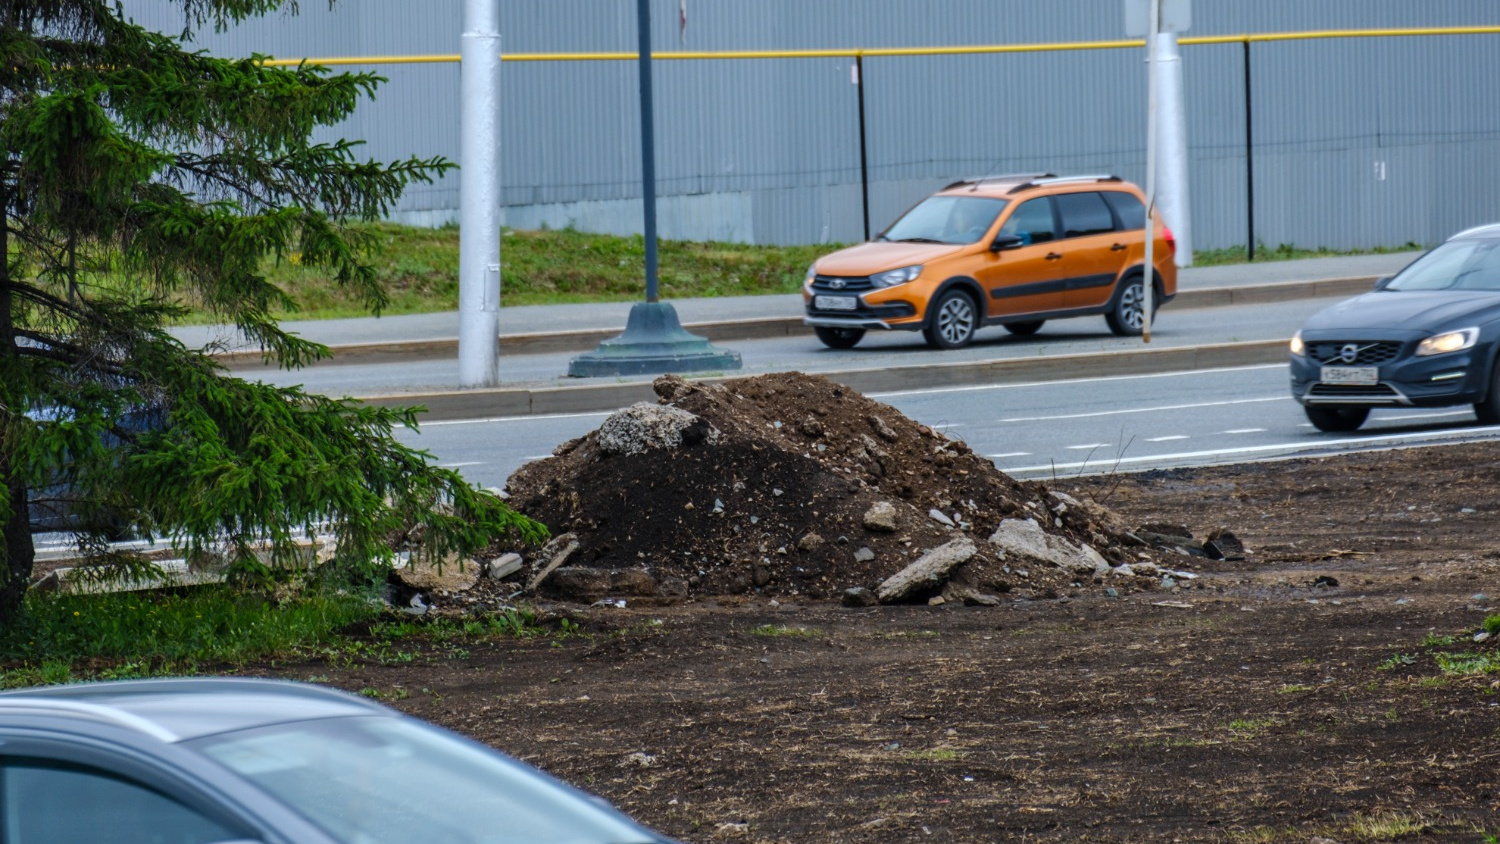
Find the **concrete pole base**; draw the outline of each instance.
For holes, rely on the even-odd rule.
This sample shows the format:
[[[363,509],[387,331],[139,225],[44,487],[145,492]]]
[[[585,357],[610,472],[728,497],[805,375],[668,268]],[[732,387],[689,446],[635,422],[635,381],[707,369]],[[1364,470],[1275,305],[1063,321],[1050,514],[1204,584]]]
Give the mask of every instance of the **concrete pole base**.
[[[602,342],[595,350],[575,358],[569,364],[568,375],[572,377],[595,377],[709,371],[738,370],[743,365],[739,353],[715,348],[706,339],[690,333],[681,327],[674,306],[665,302],[643,302],[632,306],[623,334]]]

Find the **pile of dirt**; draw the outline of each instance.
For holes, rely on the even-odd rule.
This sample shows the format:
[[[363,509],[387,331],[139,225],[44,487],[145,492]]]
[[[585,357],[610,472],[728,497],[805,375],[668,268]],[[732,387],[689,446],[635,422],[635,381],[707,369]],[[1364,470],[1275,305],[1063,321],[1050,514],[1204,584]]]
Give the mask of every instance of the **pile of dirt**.
[[[522,575],[544,594],[578,601],[628,595],[662,598],[750,594],[826,598],[855,589],[873,590],[936,549],[957,548],[965,559],[957,568],[931,577],[898,600],[996,601],[1003,592],[1054,598],[1060,591],[1098,586],[1124,593],[1149,588],[1162,579],[1151,549],[1106,510],[1010,477],[962,443],[829,379],[791,371],[703,385],[667,375],[654,382],[659,405],[642,404],[615,414],[596,431],[557,447],[552,457],[523,466],[507,482],[511,505],[562,536],[541,554],[532,549],[532,568]],[[1000,526],[1023,546],[997,543]]]

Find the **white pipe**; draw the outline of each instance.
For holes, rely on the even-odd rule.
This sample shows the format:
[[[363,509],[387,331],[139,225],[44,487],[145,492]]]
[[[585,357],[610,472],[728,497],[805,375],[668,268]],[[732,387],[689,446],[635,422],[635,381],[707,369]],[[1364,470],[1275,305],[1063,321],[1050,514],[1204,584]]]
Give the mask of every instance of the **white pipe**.
[[[501,62],[498,0],[465,0],[464,27],[461,43],[461,75],[459,331],[459,382],[461,387],[491,387],[499,385],[498,337],[500,296],[500,198],[498,130]]]
[[[1157,44],[1160,39],[1160,0],[1148,0],[1150,9],[1148,17],[1148,29],[1146,37],[1148,82],[1146,160],[1146,182],[1145,186],[1146,204],[1143,296],[1142,300],[1143,318],[1142,332],[1143,342],[1149,344],[1150,340],[1155,271],[1154,260],[1154,243],[1155,237],[1154,214],[1156,203],[1157,123],[1158,78],[1156,56]]]
[[[1156,40],[1156,59],[1158,86],[1158,146],[1157,153],[1160,169],[1158,206],[1166,225],[1171,228],[1176,240],[1175,264],[1179,267],[1192,266],[1193,251],[1189,205],[1189,175],[1182,65],[1177,33],[1167,32],[1159,34]]]

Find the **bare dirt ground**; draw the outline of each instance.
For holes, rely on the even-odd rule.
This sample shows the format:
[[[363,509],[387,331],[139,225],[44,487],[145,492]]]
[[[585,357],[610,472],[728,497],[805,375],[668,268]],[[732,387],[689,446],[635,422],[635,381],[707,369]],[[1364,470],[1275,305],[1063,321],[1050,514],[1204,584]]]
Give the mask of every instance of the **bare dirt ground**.
[[[647,461],[633,473],[575,464],[601,492],[660,502],[638,522],[594,502],[560,470],[527,484],[574,509],[554,530],[578,530],[587,564],[607,567],[645,558],[651,545],[683,538],[692,552],[658,566],[622,606],[537,598],[552,635],[373,638],[364,654],[248,669],[358,691],[496,746],[600,795],[662,832],[692,842],[1338,842],[1415,840],[1492,843],[1500,832],[1500,672],[1463,673],[1464,666],[1496,665],[1496,638],[1473,641],[1484,620],[1500,611],[1500,444],[1477,444],[1032,484],[969,476],[971,454],[945,447],[912,453],[928,470],[907,468],[894,445],[929,435],[886,418],[896,438],[868,441],[838,426],[870,416],[865,404],[846,415],[738,416],[778,438],[800,430],[797,455],[842,454],[833,471],[773,450],[780,493],[755,504],[761,447],[728,436],[737,423],[718,419],[732,472],[702,458]],[[1002,519],[1037,512],[1060,493],[1108,506],[1125,526],[1181,526],[1198,538],[1227,526],[1247,549],[1242,559],[1218,560],[1133,544],[1098,516],[1052,521],[1059,535],[1096,544],[1111,566],[1149,561],[1174,574],[1085,576],[1033,571],[982,549],[960,592],[938,592],[905,603],[846,607],[839,598],[847,585],[869,587],[941,537],[910,514],[943,508],[981,539]],[[850,547],[866,542],[857,519],[882,492],[901,505],[898,530],[872,538],[877,560],[840,569]],[[735,545],[707,519],[716,497],[721,521],[758,512],[782,532]],[[739,498],[704,487],[686,502],[670,494],[710,477]],[[943,495],[944,478],[963,478],[963,495]],[[788,495],[807,505],[773,516]],[[979,593],[1000,599],[988,607],[963,599]],[[558,463],[595,443],[573,443]]]

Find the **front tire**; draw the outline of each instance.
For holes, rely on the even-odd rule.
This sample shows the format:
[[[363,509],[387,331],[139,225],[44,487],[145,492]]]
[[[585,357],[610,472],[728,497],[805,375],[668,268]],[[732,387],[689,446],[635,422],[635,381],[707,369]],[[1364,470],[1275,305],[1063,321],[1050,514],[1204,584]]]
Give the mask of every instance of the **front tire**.
[[[1120,336],[1138,336],[1142,334],[1145,322],[1143,275],[1133,275],[1123,281],[1106,316],[1107,323],[1113,333]],[[1153,302],[1153,314],[1156,309]]]
[[[1370,412],[1369,407],[1345,407],[1305,406],[1304,410],[1309,421],[1318,429],[1325,432],[1351,432],[1357,430],[1366,420]]]
[[[935,349],[956,349],[967,345],[971,342],[978,327],[979,315],[974,299],[960,289],[952,289],[941,295],[934,304],[932,314],[924,333],[927,343]]]
[[[866,333],[866,329],[834,327],[815,326],[815,333],[819,340],[828,348],[841,350],[854,348],[860,341]]]
[[[1493,425],[1500,424],[1500,359],[1492,363],[1490,375],[1490,386],[1485,399],[1473,405],[1474,411],[1479,422],[1484,425]]]

